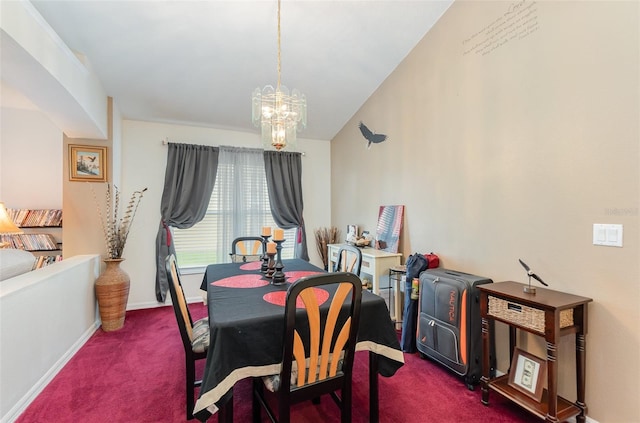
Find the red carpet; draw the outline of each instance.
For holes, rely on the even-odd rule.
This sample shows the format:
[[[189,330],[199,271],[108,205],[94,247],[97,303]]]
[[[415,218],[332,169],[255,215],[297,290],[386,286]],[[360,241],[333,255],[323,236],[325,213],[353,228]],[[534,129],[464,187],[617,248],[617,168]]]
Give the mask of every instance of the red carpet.
[[[128,311],[124,328],[115,332],[106,333],[99,329],[18,419],[17,423],[60,423],[185,422],[184,355],[172,307]],[[443,422],[527,423],[537,421],[533,416],[493,394],[490,406],[483,406],[480,401],[480,388],[470,392],[461,380],[437,365],[414,354],[405,354],[405,365],[391,378],[380,377],[380,423]],[[368,415],[367,353],[361,352],[357,354],[354,372],[353,406],[353,422],[367,422]],[[305,403],[296,405],[291,418],[297,422],[322,423],[339,420],[337,409],[331,398],[325,397],[320,405]],[[234,421],[243,423],[251,421],[251,402],[250,381],[246,380],[238,384],[234,392]],[[191,304],[190,308],[194,318],[206,316],[206,308],[200,304]],[[213,416],[209,422],[217,422],[217,417]]]

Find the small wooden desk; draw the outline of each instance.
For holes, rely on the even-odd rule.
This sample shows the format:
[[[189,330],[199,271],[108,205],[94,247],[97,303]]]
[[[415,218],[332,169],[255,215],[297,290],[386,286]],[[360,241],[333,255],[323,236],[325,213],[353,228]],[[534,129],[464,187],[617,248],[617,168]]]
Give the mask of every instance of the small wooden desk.
[[[482,324],[483,358],[483,374],[481,379],[482,403],[488,406],[490,389],[511,400],[547,422],[564,421],[575,416],[578,423],[584,423],[587,409],[585,402],[585,357],[587,325],[587,305],[593,299],[537,287],[535,295],[523,293],[524,284],[508,281],[478,286],[481,292],[480,301]],[[512,357],[516,342],[516,328],[545,337],[547,349],[547,375],[548,387],[544,392],[540,404],[508,385],[508,374],[490,380],[489,373],[490,369],[489,360],[490,320],[500,321],[509,325],[510,343],[510,357]],[[577,401],[573,403],[557,395],[557,378],[558,374],[557,349],[560,337],[568,334],[576,334],[576,379]]]
[[[392,253],[367,247],[361,249],[362,257],[362,264],[360,277],[363,274],[372,275],[372,292],[378,296],[380,293],[380,279],[383,277],[388,277],[389,269],[395,266],[399,266],[402,255],[401,253]],[[328,244],[329,269],[331,272],[336,262],[338,251],[342,244]],[[402,320],[401,313],[402,307],[399,292],[394,292],[395,303],[394,312],[394,318],[396,322]]]

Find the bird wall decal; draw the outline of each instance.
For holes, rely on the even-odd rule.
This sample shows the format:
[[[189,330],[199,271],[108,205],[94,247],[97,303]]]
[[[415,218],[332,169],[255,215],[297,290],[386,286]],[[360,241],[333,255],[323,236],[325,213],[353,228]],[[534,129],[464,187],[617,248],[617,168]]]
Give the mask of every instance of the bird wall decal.
[[[364,124],[360,121],[359,128],[364,138],[368,140],[367,147],[369,149],[372,143],[381,143],[387,139],[387,135],[374,133]]]

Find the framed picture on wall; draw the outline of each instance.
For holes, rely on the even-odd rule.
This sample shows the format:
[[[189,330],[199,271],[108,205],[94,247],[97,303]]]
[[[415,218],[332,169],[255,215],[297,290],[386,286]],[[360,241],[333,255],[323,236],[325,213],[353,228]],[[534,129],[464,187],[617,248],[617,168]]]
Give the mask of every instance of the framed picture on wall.
[[[70,174],[69,181],[107,182],[107,147],[95,146],[74,145],[69,144],[69,164]]]

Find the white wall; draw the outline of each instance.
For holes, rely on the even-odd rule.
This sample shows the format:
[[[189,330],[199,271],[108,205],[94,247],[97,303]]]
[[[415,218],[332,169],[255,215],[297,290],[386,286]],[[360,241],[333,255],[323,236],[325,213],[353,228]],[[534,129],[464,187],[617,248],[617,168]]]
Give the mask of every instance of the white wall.
[[[96,138],[105,138],[107,133],[106,104],[104,100],[107,96],[99,80],[86,59],[82,61],[70,50],[42,17],[29,1],[1,1],[0,6],[0,39],[2,43],[2,60],[0,64],[2,80],[24,94],[56,123],[68,136]]]
[[[131,276],[131,285],[128,309],[158,306],[155,296],[155,241],[160,221],[160,203],[162,195],[168,147],[161,143],[167,138],[169,142],[208,145],[229,145],[256,148],[261,148],[259,132],[247,133],[198,127],[162,124],[124,120],[122,127],[122,191],[126,199],[134,191],[147,187],[148,189],[141,202],[131,230],[123,256],[125,260],[121,266]],[[321,266],[322,263],[316,251],[313,230],[318,227],[329,226],[331,210],[329,177],[330,159],[330,144],[326,141],[298,139],[298,151],[304,152],[303,163],[304,214],[307,230],[308,250],[313,263]],[[199,289],[203,274],[183,276],[183,283],[186,296],[191,299],[202,298]]]
[[[94,282],[99,273],[99,258],[94,254],[74,257],[52,265],[5,280],[0,285],[0,323],[1,333],[0,352],[0,422],[12,422],[44,388],[96,330],[99,324],[94,293]]]
[[[62,143],[62,132],[42,112],[35,110],[8,108],[3,107],[0,111],[0,199],[8,208],[53,209],[62,209],[63,148]]]

